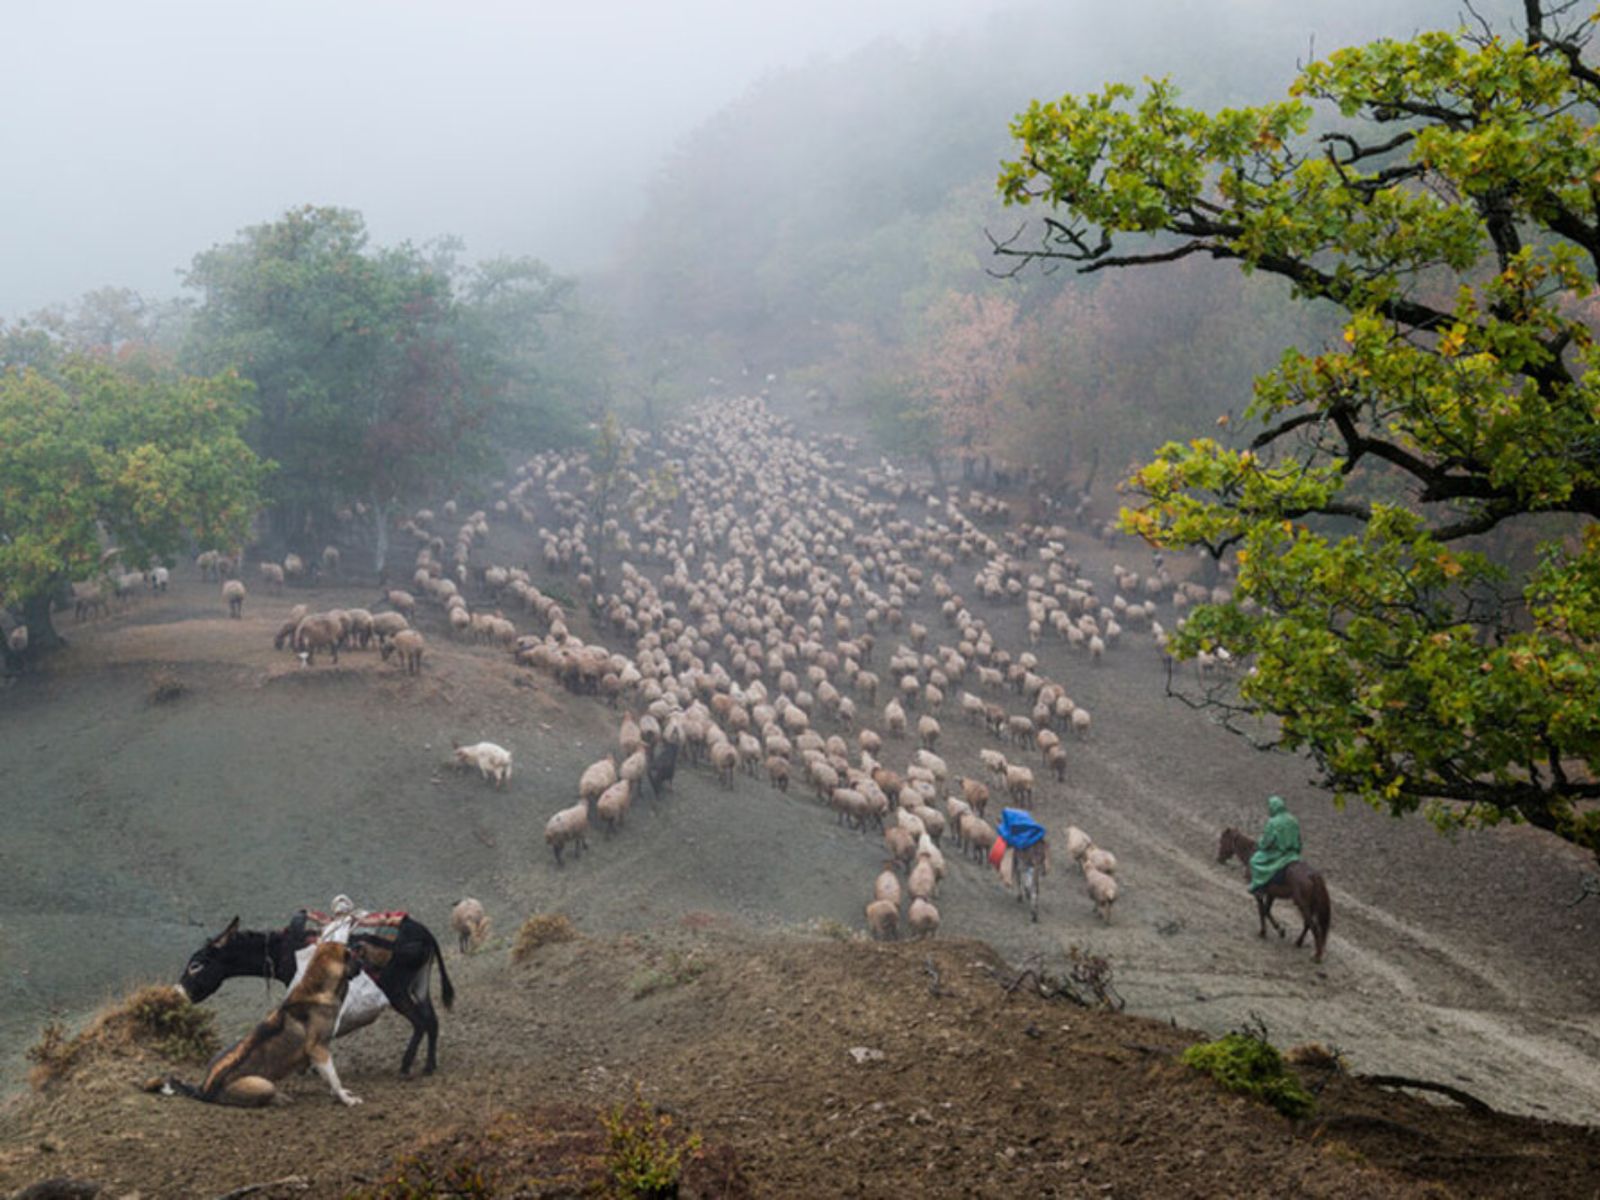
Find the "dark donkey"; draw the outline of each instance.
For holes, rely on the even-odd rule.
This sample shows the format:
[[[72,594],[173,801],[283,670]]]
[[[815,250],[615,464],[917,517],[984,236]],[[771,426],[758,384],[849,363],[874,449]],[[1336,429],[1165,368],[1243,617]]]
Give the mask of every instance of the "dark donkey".
[[[1314,961],[1321,963],[1331,921],[1331,903],[1323,875],[1298,859],[1286,867],[1265,887],[1255,895],[1260,919],[1260,936],[1264,938],[1268,921],[1284,937],[1285,929],[1270,912],[1275,899],[1288,899],[1293,901],[1301,914],[1304,924],[1295,946],[1303,945],[1307,932],[1312,933],[1314,940]],[[1250,859],[1256,843],[1233,827],[1222,830],[1218,852],[1218,862],[1226,862],[1233,856],[1243,863],[1246,882],[1251,878]]]
[[[439,1022],[429,993],[430,965],[438,963],[442,1003],[449,1010],[455,994],[437,940],[425,925],[400,912],[360,914],[348,940],[392,1008],[411,1023],[412,1035],[401,1063],[401,1074],[409,1074],[423,1036],[428,1037],[424,1074],[435,1071]],[[226,979],[241,976],[265,976],[289,985],[297,970],[296,951],[314,942],[330,918],[324,913],[301,909],[283,929],[264,931],[240,930],[238,917],[192,955],[177,986],[195,1003],[212,995]],[[361,1026],[349,1025],[339,1031],[346,1034]]]

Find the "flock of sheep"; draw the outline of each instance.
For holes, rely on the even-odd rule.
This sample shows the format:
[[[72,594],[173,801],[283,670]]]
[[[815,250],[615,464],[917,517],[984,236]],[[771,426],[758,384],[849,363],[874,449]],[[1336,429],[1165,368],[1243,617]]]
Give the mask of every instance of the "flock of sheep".
[[[517,662],[622,710],[616,750],[582,771],[574,800],[549,816],[544,835],[557,865],[587,849],[591,826],[618,834],[645,787],[661,792],[679,763],[709,768],[724,788],[762,774],[773,789],[807,788],[844,826],[881,832],[887,860],[866,907],[867,926],[879,937],[938,930],[937,888],[948,870],[944,841],[981,863],[997,837],[986,811],[992,786],[1019,807],[1037,804],[1040,784],[1023,756],[1037,753],[1047,780],[1066,781],[1070,741],[1089,737],[1093,718],[1041,666],[1036,650],[1045,638],[1057,639],[1090,669],[1137,631],[1164,645],[1157,607],[1214,598],[1209,590],[1119,569],[1107,603],[1065,550],[1065,529],[1024,523],[993,536],[978,521],[1006,521],[1004,504],[974,491],[965,498],[917,487],[887,464],[856,473],[827,456],[849,448],[845,438],[810,444],[756,398],[710,402],[696,417],[653,440],[628,434],[629,462],[613,479],[599,480],[584,454],[543,453],[521,465],[491,509],[533,531],[546,573],[568,574],[592,618],[592,642],[573,633],[565,608],[534,585],[531,569],[479,561],[490,513],[474,513],[460,527],[448,562],[434,512],[421,511],[405,528],[419,540],[414,591],[439,605],[452,632],[506,648]],[[1115,858],[1074,827],[1065,827],[1067,849],[1100,916],[1108,919],[1117,894]],[[957,773],[939,752],[947,720],[965,721],[1000,744],[978,752],[983,772]],[[498,744],[453,747],[456,763],[502,788],[511,780],[511,754]],[[976,608],[1014,604],[1024,611],[1027,647],[1004,648]],[[415,615],[412,594],[392,591],[385,597],[398,615]],[[931,599],[943,627],[907,617]],[[592,499],[605,488],[613,510],[597,517]],[[305,639],[305,617],[288,636],[297,649]],[[474,587],[486,609],[474,613],[465,594]],[[534,628],[521,634],[508,611]]]
[[[760,774],[780,793],[803,786],[846,827],[881,832],[886,859],[865,908],[867,928],[877,937],[934,934],[946,839],[973,863],[984,863],[998,836],[987,812],[992,787],[1020,808],[1038,805],[1040,784],[1024,757],[1037,753],[1046,780],[1066,781],[1070,741],[1088,738],[1093,719],[1041,665],[1037,651],[1046,638],[1059,642],[1088,670],[1138,632],[1166,649],[1157,607],[1223,598],[1206,588],[1116,568],[1108,603],[1065,550],[1066,529],[1024,522],[1011,527],[1005,504],[990,496],[920,487],[886,463],[854,472],[828,455],[854,449],[845,437],[808,442],[757,398],[708,402],[697,416],[652,440],[629,432],[625,464],[612,479],[598,480],[585,454],[546,452],[521,465],[490,507],[457,521],[456,503],[419,512],[400,527],[418,543],[410,591],[388,587],[372,609],[292,610],[274,638],[311,666],[318,653],[376,647],[416,673],[426,644],[414,626],[420,599],[436,606],[450,634],[504,648],[519,663],[623,710],[615,751],[582,772],[575,800],[550,816],[544,834],[557,864],[587,848],[591,824],[617,834],[643,787],[667,788],[678,763],[709,767],[723,787]],[[482,561],[491,517],[534,529],[545,572],[570,575],[598,633],[626,649],[583,640],[570,629],[566,609],[535,586],[531,569]],[[1074,826],[1064,826],[1066,848],[1100,917],[1108,919],[1117,894],[1116,859]],[[512,779],[512,754],[493,742],[453,747],[454,762],[503,789]],[[997,742],[978,751],[980,770],[954,771],[939,749],[953,718]],[[201,574],[219,579],[232,616],[240,616],[246,593],[237,562],[213,551],[201,556]],[[986,606],[1020,606],[1026,646],[1004,647],[980,612]],[[315,573],[296,555],[257,568],[269,589]],[[317,570],[338,574],[339,550],[329,545]],[[597,519],[593,499],[602,489],[614,499]],[[453,544],[435,529],[456,521]],[[520,633],[508,610],[538,630]],[[939,619],[910,619],[931,604]]]

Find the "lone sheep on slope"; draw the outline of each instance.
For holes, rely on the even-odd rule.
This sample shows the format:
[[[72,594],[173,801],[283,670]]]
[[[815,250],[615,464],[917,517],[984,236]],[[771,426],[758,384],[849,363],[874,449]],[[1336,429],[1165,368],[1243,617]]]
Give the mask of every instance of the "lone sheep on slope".
[[[512,753],[492,742],[482,742],[467,746],[462,746],[452,740],[452,747],[456,767],[464,769],[477,768],[483,778],[493,782],[497,787],[504,788],[512,776]]]

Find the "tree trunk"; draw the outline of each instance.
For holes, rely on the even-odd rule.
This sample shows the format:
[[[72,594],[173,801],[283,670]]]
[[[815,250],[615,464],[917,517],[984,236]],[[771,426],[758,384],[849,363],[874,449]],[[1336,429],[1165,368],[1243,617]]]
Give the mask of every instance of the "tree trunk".
[[[33,654],[36,650],[52,649],[66,645],[66,640],[54,629],[52,617],[52,604],[57,589],[51,589],[30,597],[23,603],[22,620],[28,629],[29,647],[28,653]]]
[[[925,459],[930,468],[935,487],[942,492],[946,488],[940,458],[936,451],[930,450],[925,453]]]
[[[389,538],[387,526],[387,504],[376,500],[372,503],[372,509],[375,528],[374,551],[374,568],[380,577],[384,575],[389,545]]]

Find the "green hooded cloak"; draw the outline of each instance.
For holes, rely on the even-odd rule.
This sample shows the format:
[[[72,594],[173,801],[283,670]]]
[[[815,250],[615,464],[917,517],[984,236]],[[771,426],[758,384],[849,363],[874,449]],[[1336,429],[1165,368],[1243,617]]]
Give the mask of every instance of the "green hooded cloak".
[[[1264,886],[1280,869],[1301,858],[1301,838],[1297,819],[1288,812],[1284,801],[1280,796],[1272,795],[1267,800],[1269,815],[1256,849],[1250,859],[1252,891]]]

